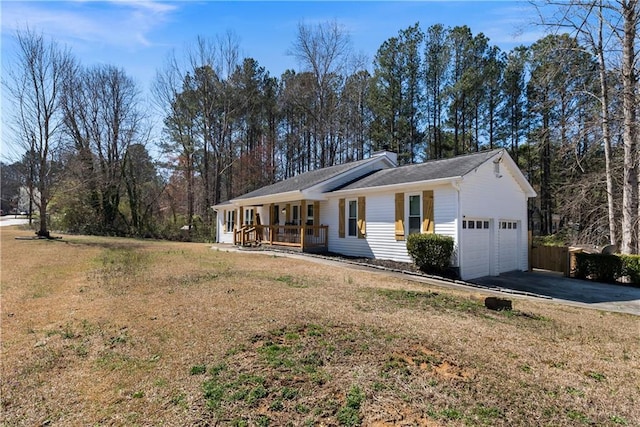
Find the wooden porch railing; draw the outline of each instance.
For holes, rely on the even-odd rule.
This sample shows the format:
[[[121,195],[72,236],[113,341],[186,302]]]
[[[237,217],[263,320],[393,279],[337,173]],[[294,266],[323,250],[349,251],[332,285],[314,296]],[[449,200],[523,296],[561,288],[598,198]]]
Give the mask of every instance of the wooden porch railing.
[[[234,244],[244,246],[262,244],[300,248],[304,251],[326,250],[328,246],[328,226],[324,225],[315,226],[311,225],[258,225],[254,226],[244,226],[234,231]]]
[[[247,246],[253,245],[260,242],[260,237],[256,226],[242,226],[241,228],[235,229],[234,234],[234,245]]]

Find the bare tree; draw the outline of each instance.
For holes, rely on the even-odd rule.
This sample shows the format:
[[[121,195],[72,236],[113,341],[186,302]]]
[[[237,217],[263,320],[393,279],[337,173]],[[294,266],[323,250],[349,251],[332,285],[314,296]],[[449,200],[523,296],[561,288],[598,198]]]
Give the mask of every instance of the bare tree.
[[[234,111],[237,107],[233,102],[231,89],[228,80],[238,64],[239,46],[237,37],[231,31],[215,39],[197,38],[194,44],[186,47],[184,57],[177,57],[175,53],[169,57],[163,69],[158,70],[153,88],[156,103],[165,117],[166,152],[175,156],[175,167],[184,172],[187,196],[187,226],[190,231],[194,225],[193,218],[197,212],[203,218],[205,227],[204,234],[208,235],[212,222],[210,206],[221,201],[222,185],[225,177],[229,189],[232,184],[232,169],[230,165],[235,157],[232,141],[232,123]],[[202,192],[202,206],[198,211],[195,191],[197,174],[201,178]]]
[[[113,66],[105,65],[78,71],[67,83],[62,105],[64,109],[66,129],[76,149],[76,153],[84,167],[81,171],[88,174],[84,177],[90,184],[89,188],[94,196],[93,207],[101,221],[102,232],[121,232],[119,225],[122,214],[119,209],[125,181],[125,157],[131,144],[145,142],[147,135],[144,125],[144,117],[139,107],[139,92],[133,80],[120,69]]]
[[[52,196],[56,177],[54,163],[63,123],[59,100],[63,82],[74,65],[74,61],[69,51],[53,41],[47,41],[42,35],[27,29],[16,31],[17,56],[8,74],[8,79],[3,82],[16,106],[13,123],[18,144],[26,150],[29,163],[29,180],[33,190],[31,196],[32,201],[39,208],[40,220],[38,235],[49,237],[47,221],[48,206]]]
[[[638,226],[638,195],[637,134],[638,128],[636,120],[636,96],[637,90],[636,59],[635,45],[640,12],[637,0],[619,0],[620,11],[623,21],[623,31],[619,36],[622,46],[622,60],[621,73],[623,89],[623,143],[624,147],[623,174],[623,193],[622,238],[621,253],[626,254],[637,252],[637,229],[634,234],[634,228]]]
[[[604,42],[604,21],[602,0],[598,3],[598,20],[596,36],[592,36],[592,32],[587,32],[587,37],[598,59],[598,63],[600,87],[601,122],[603,142],[605,158],[605,170],[607,194],[607,207],[609,227],[609,242],[613,245],[617,244],[618,240],[617,226],[615,216],[614,188],[614,184],[612,168],[612,151],[610,125],[609,88],[607,77],[607,67],[605,59]]]
[[[298,33],[288,53],[297,59],[304,70],[309,72],[314,76],[313,89],[315,99],[310,112],[313,118],[314,132],[316,144],[320,151],[317,155],[317,167],[323,167],[333,165],[337,148],[330,129],[332,124],[337,121],[337,116],[339,109],[337,104],[336,87],[342,85],[344,81],[343,74],[349,58],[351,46],[350,37],[344,28],[334,21],[311,26],[303,23],[298,24]]]
[[[233,144],[231,138],[234,112],[237,108],[233,101],[233,95],[229,80],[238,65],[240,51],[238,36],[230,30],[212,40],[197,37],[195,46],[188,50],[189,73],[193,76],[190,91],[198,112],[198,122],[200,141],[202,152],[201,172],[204,188],[204,202],[202,215],[204,220],[205,235],[209,235],[212,224],[210,207],[220,201],[224,171],[230,189],[232,185],[233,171],[228,166],[232,161]]]
[[[638,202],[639,189],[638,146],[638,132],[636,112],[636,99],[638,91],[636,47],[640,12],[638,0],[548,0],[546,4],[556,9],[558,13],[548,17],[540,13],[544,24],[569,30],[590,48],[592,55],[596,58],[599,71],[600,93],[596,95],[600,102],[601,110],[601,126],[605,160],[610,243],[614,244],[621,243],[621,252],[626,254],[638,252],[640,243],[640,206]],[[622,88],[622,111],[621,115],[623,155],[622,210],[622,220],[618,231],[615,212],[616,198],[620,193],[615,189],[611,123],[613,122],[610,92],[613,77]]]
[[[165,116],[164,124],[167,141],[161,145],[164,152],[176,158],[175,167],[182,170],[186,187],[187,214],[188,228],[191,231],[194,212],[194,180],[196,140],[195,117],[197,113],[192,105],[181,95],[184,76],[175,55],[170,55],[165,63],[164,68],[157,71],[153,87],[154,98],[157,105]]]

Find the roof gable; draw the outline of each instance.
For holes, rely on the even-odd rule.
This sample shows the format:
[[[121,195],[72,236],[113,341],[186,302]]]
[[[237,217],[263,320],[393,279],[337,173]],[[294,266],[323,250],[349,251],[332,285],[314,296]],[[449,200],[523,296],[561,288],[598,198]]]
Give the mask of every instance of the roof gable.
[[[297,191],[300,192],[314,187],[330,185],[331,181],[354,170],[379,161],[387,157],[379,155],[365,159],[306,172],[261,188],[245,194],[233,199],[236,200],[242,200],[269,196]]]
[[[481,152],[444,159],[427,161],[423,163],[401,166],[396,168],[380,170],[368,176],[344,186],[336,190],[352,190],[395,185],[426,181],[440,180],[450,178],[462,177],[478,167],[504,150],[499,149]]]

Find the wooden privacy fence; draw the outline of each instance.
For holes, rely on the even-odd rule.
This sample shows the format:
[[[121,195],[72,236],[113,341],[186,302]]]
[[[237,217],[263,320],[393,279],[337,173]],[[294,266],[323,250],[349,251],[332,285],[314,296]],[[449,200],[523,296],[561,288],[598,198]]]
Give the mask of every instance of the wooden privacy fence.
[[[565,277],[572,277],[572,273],[576,266],[576,261],[575,254],[583,251],[579,248],[546,246],[531,246],[530,251],[530,268],[542,269],[551,271],[562,272]]]
[[[564,273],[568,277],[570,272],[569,265],[569,247],[539,246],[533,246],[531,249],[531,267],[534,268],[560,272]]]

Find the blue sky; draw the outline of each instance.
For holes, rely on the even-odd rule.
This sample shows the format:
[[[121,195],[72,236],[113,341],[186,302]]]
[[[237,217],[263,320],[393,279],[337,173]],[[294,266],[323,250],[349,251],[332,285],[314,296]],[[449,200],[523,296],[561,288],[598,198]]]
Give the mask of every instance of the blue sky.
[[[155,1],[151,0],[75,1],[13,1],[1,0],[0,4],[1,24],[1,55],[3,68],[15,54],[13,37],[16,29],[28,27],[69,47],[75,56],[86,66],[105,63],[121,67],[136,80],[143,92],[147,93],[156,73],[173,50],[178,53],[199,36],[214,38],[230,30],[238,36],[242,57],[253,57],[273,75],[278,77],[288,68],[299,70],[294,58],[287,54],[296,35],[299,22],[311,24],[335,20],[345,28],[350,35],[354,51],[365,55],[370,65],[377,50],[384,41],[418,21],[424,31],[431,25],[441,23],[446,26],[469,25],[474,35],[481,32],[505,51],[521,44],[529,45],[543,35],[542,28],[535,26],[536,14],[527,1],[359,1],[354,2],[286,1]],[[7,134],[3,126],[3,141]]]

